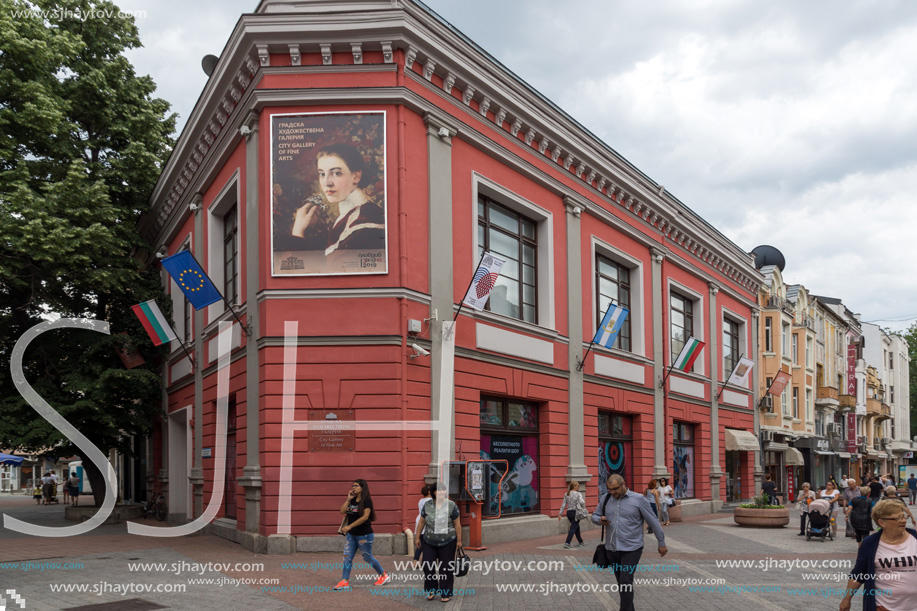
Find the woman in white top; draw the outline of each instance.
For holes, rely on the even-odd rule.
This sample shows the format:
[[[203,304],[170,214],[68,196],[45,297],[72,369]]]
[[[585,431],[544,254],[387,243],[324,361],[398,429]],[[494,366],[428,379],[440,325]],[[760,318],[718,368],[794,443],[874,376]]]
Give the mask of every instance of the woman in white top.
[[[429,485],[425,484],[424,485],[421,490],[422,497],[418,503],[418,516],[415,522],[419,521],[419,519],[425,504],[432,499]],[[413,561],[414,568],[419,568],[419,560],[422,552],[422,548],[416,548],[415,551]]]
[[[836,516],[838,511],[838,500],[840,493],[832,482],[829,481],[826,485],[824,489],[820,491],[819,498],[827,500],[831,503],[829,513],[831,520],[831,524],[832,534],[836,536],[837,530]]]
[[[660,486],[658,490],[660,495],[660,501],[658,517],[662,526],[667,526],[669,523],[669,515],[668,510],[673,494],[673,490],[666,478],[660,478]]]
[[[563,520],[565,507],[567,509],[566,516],[570,523],[570,528],[564,546],[565,550],[571,548],[571,542],[574,535],[576,536],[578,542],[578,546],[581,547],[585,545],[581,535],[579,521],[588,516],[583,495],[579,491],[579,482],[574,481],[569,484],[568,492],[564,496],[558,519]]]
[[[800,529],[799,536],[804,536],[806,532],[807,520],[810,502],[815,499],[815,493],[810,490],[810,484],[804,481],[797,495],[797,508],[800,513]]]

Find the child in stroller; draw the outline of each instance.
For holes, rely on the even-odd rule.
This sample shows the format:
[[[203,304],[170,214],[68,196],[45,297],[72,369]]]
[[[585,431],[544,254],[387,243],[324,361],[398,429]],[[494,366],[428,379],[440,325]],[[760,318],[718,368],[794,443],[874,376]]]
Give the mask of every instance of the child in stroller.
[[[823,543],[826,537],[833,541],[834,539],[831,529],[830,518],[830,503],[824,499],[819,499],[811,502],[809,506],[809,519],[806,534],[807,542],[813,538],[820,538]]]

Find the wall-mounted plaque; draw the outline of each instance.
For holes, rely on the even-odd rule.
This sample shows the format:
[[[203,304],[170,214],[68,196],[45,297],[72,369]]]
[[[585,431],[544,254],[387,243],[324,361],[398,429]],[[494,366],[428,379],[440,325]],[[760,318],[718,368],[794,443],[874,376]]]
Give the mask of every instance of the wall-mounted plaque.
[[[353,452],[355,447],[354,410],[340,409],[309,409],[309,416],[310,428],[308,433],[309,437],[309,452]]]

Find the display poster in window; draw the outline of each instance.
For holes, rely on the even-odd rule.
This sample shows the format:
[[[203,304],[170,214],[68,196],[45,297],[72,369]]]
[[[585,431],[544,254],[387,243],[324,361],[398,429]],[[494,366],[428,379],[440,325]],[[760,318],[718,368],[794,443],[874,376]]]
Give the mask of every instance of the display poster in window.
[[[490,463],[490,505],[484,512],[489,515],[530,512],[534,511],[538,502],[538,438],[534,436],[515,436],[481,435],[481,450],[480,455],[482,459],[506,460],[509,469],[500,486],[500,478],[503,472],[503,464]]]
[[[600,497],[607,492],[607,478],[613,474],[621,475],[625,480],[626,486],[633,487],[632,476],[631,451],[632,441],[600,441],[598,451],[598,467],[599,471],[598,486]]]
[[[387,274],[386,158],[385,147],[385,112],[307,113],[291,115],[272,115],[271,120],[271,180],[272,276],[288,276],[368,274]]]
[[[675,498],[690,498],[694,496],[694,447],[675,445],[674,450],[673,481],[674,486]]]

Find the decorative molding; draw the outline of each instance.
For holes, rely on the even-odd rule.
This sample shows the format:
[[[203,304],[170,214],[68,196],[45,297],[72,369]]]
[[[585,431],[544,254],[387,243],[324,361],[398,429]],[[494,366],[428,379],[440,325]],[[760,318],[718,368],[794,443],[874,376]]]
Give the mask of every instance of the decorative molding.
[[[323,65],[332,65],[333,58],[330,44],[320,44],[320,49],[322,60]]]
[[[267,44],[257,44],[256,47],[259,59],[260,65],[263,67],[270,66],[270,57]]]
[[[543,137],[540,142],[539,147],[539,152],[540,154],[544,154],[547,149],[550,145],[550,141],[547,137]]]
[[[711,296],[716,296],[720,289],[720,286],[714,282],[709,282],[708,285],[708,289]]]
[[[361,65],[363,62],[362,43],[351,43],[351,48],[355,65]]]
[[[521,129],[522,125],[522,121],[518,118],[514,120],[514,121],[511,127],[511,136],[516,137]]]
[[[486,117],[486,116],[491,104],[491,99],[488,97],[484,97],[479,106],[479,112],[482,116]]]
[[[406,69],[411,69],[413,65],[417,55],[418,50],[411,45],[409,45],[405,57],[405,65]]]
[[[447,74],[443,81],[443,89],[447,94],[451,95],[452,90],[454,86],[456,79],[456,75],[451,71],[447,73]]]
[[[597,191],[602,192],[605,185],[607,181],[604,177],[601,177],[598,182],[597,185]]]
[[[465,105],[469,105],[474,96],[475,88],[469,85],[464,89],[462,100]]]
[[[502,128],[507,112],[505,108],[502,107],[496,112],[494,121],[497,126]]]
[[[591,170],[586,180],[587,184],[591,185],[595,180],[597,173],[595,170]]]
[[[383,41],[381,45],[383,56],[383,61],[386,63],[392,63],[394,60],[393,49],[391,41]]]
[[[428,57],[423,67],[423,75],[426,80],[432,82],[432,77],[435,71],[436,63],[432,58]]]
[[[291,59],[291,65],[296,66],[301,66],[301,55],[300,48],[299,44],[289,44],[288,46]]]
[[[585,163],[580,162],[580,163],[577,167],[576,171],[576,175],[577,177],[581,177],[584,175],[586,167]]]
[[[529,128],[527,132],[525,137],[525,141],[526,145],[530,146],[535,138],[536,134],[535,130],[533,128]]]
[[[650,250],[652,259],[655,264],[660,264],[664,261],[666,257],[665,252],[661,250],[651,246]]]
[[[563,150],[561,146],[557,145],[554,149],[551,156],[553,162],[557,162],[558,159],[563,152]]]
[[[574,160],[574,157],[572,153],[568,153],[568,154],[565,159],[564,162],[563,166],[565,170],[569,170]]]

